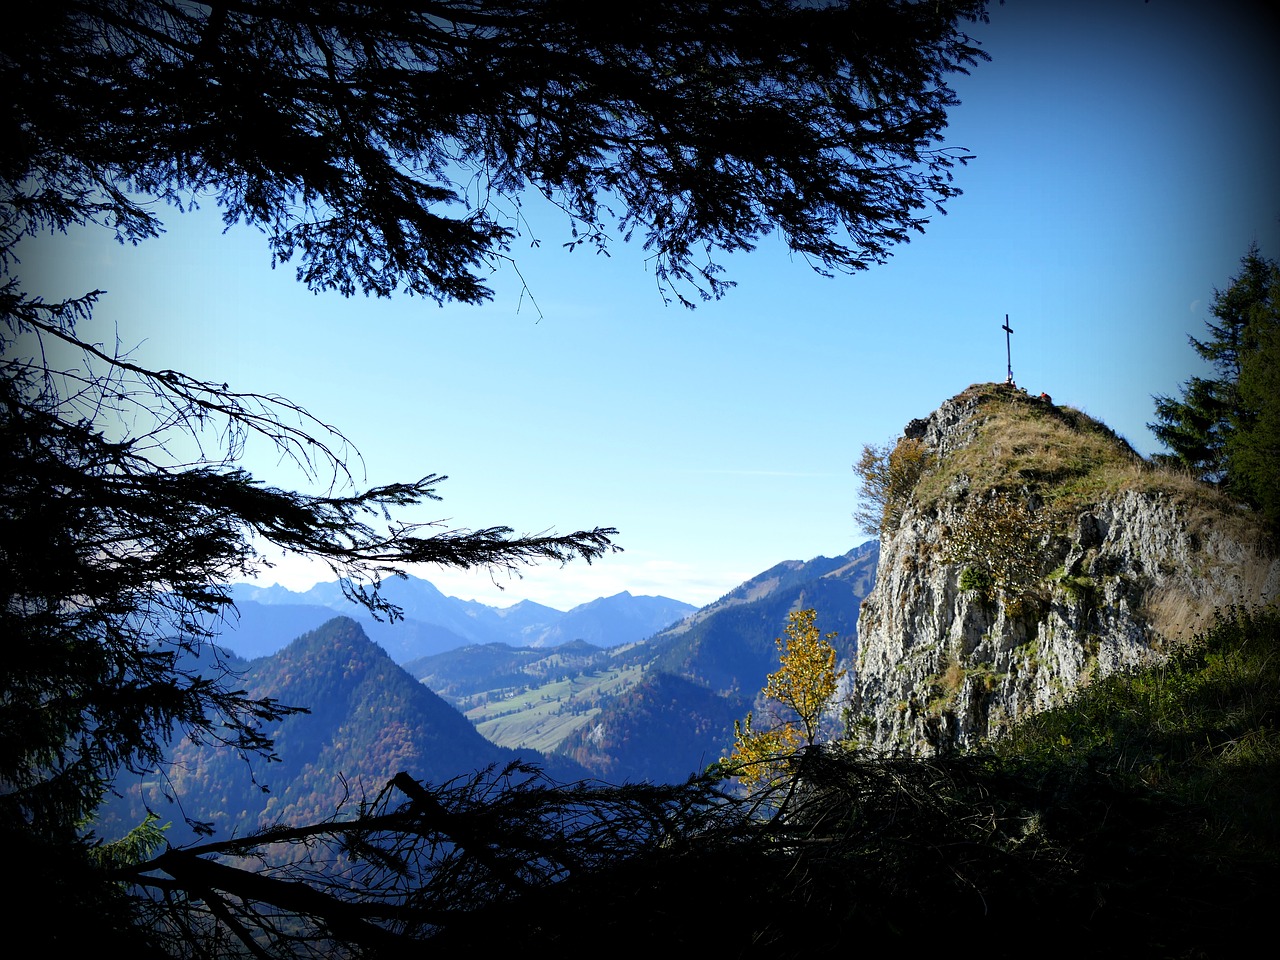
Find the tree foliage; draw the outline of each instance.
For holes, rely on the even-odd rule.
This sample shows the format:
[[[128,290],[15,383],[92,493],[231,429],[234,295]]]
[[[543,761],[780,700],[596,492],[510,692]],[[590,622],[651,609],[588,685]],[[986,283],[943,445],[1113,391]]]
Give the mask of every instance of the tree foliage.
[[[725,838],[743,816],[709,779],[674,785],[558,785],[527,765],[513,764],[438,785],[419,782],[403,772],[392,777],[377,795],[360,799],[351,815],[300,826],[286,825],[189,849],[173,849],[112,869],[110,875],[151,895],[141,908],[153,940],[173,955],[296,957],[361,956],[418,957],[427,943],[442,950],[475,949],[509,935],[516,944],[538,923],[561,922],[545,912],[550,895],[589,896],[590,886],[661,849],[670,865],[693,862],[695,851],[711,837]],[[261,861],[257,870],[239,868],[243,857]]]
[[[1253,304],[1245,334],[1245,349],[1240,360],[1237,387],[1238,405],[1225,446],[1229,490],[1233,495],[1256,508],[1273,534],[1280,533],[1280,269],[1273,260],[1270,265],[1267,289],[1264,296]]]
[[[879,537],[886,536],[896,529],[913,490],[922,475],[933,463],[933,456],[918,438],[902,437],[895,444],[864,445],[861,456],[853,468],[860,478],[860,504],[854,515],[864,532]]]
[[[802,732],[797,724],[786,722],[758,731],[754,726],[754,712],[749,712],[743,721],[734,720],[734,745],[730,756],[721,763],[737,777],[743,790],[752,793],[788,780],[791,776],[790,761],[804,745]]]
[[[816,611],[811,608],[791,612],[785,632],[787,639],[777,638],[781,669],[769,675],[764,692],[767,698],[783,706],[794,714],[802,730],[806,744],[813,744],[817,738],[821,716],[835,692],[838,681],[845,671],[836,669],[836,651],[830,642],[838,635],[833,632],[821,637],[816,624]]]
[[[278,262],[297,260],[298,278],[313,288],[382,295],[401,289],[443,301],[479,302],[490,296],[479,272],[507,253],[522,224],[517,197],[527,187],[549,198],[569,218],[569,246],[606,247],[612,231],[642,240],[661,284],[689,284],[701,296],[724,291],[714,254],[746,249],[772,230],[821,270],[854,270],[882,260],[956,193],[951,171],[966,155],[938,145],[955,100],[947,78],[986,58],[961,25],[985,18],[985,0],[801,3],[790,0],[740,0],[716,5],[670,0],[608,10],[577,0],[438,0],[428,3],[183,3],[172,0],[74,1],[15,15],[8,28],[0,77],[12,105],[0,172],[10,199],[1,232],[6,248],[22,233],[97,221],[131,242],[156,234],[161,224],[147,197],[181,205],[209,190],[230,222],[261,227]]]
[[[790,612],[785,630],[786,639],[777,638],[780,667],[768,676],[762,695],[774,708],[770,726],[763,730],[753,729],[753,714],[749,713],[744,722],[735,721],[735,740],[733,752],[724,763],[739,776],[742,784],[749,791],[786,778],[789,758],[801,747],[814,745],[818,737],[823,713],[829,705],[844,671],[836,669],[836,651],[831,642],[838,634],[821,635],[816,624],[816,610],[809,608]]]
[[[1170,453],[1164,458],[1187,469],[1200,478],[1225,486],[1230,493],[1257,506],[1266,498],[1274,499],[1278,473],[1264,466],[1280,440],[1277,428],[1279,399],[1272,387],[1277,331],[1280,327],[1280,267],[1252,245],[1242,260],[1240,270],[1225,290],[1216,290],[1207,325],[1209,335],[1204,340],[1188,337],[1195,352],[1212,367],[1213,377],[1191,377],[1182,387],[1180,398],[1155,396],[1156,421],[1147,425]]]
[[[993,490],[982,496],[972,497],[946,542],[945,563],[961,566],[960,584],[962,588],[978,591],[988,602],[1000,595],[1007,613],[1015,613],[1021,609],[1029,589],[1045,571],[1045,546],[1054,529],[1052,519],[1045,509],[1034,509],[1027,498]]]
[[[242,752],[270,751],[257,727],[289,713],[292,708],[246,696],[229,673],[192,660],[216,636],[220,618],[231,614],[226,584],[254,569],[258,538],[321,558],[343,579],[351,596],[384,615],[399,614],[377,593],[377,579],[410,562],[503,567],[541,559],[595,558],[609,547],[610,530],[583,531],[570,537],[508,537],[505,529],[439,532],[401,523],[375,529],[365,518],[433,498],[438,476],[342,496],[311,496],[263,486],[233,466],[173,467],[149,459],[140,440],[110,441],[89,422],[62,419],[45,393],[24,392],[20,376],[0,386],[0,429],[6,454],[0,473],[0,536],[5,602],[0,617],[9,646],[0,682],[0,811],[44,829],[70,830],[92,811],[119,770],[150,770],[162,759],[168,739],[179,733],[226,742]]]
[[[725,292],[719,255],[749,249],[773,230],[821,272],[852,271],[883,260],[957,193],[952,170],[968,158],[939,142],[954,96],[947,79],[986,58],[962,27],[985,16],[985,1],[804,3],[779,0],[650,3],[607,9],[574,0],[264,3],[163,0],[70,0],[11,11],[0,39],[0,83],[8,100],[0,140],[0,435],[0,614],[11,648],[0,673],[0,811],[9,829],[48,842],[74,835],[120,768],[148,767],[178,733],[224,741],[240,751],[270,751],[259,727],[293,708],[247,697],[229,674],[191,666],[232,611],[225,584],[258,568],[263,543],[319,557],[375,615],[397,616],[377,586],[410,562],[511,569],[535,561],[594,560],[613,548],[614,529],[520,535],[500,524],[475,531],[401,522],[402,510],[436,499],[441,476],[359,490],[342,433],[289,400],[146,365],[110,346],[121,338],[93,321],[101,290],[49,300],[20,276],[23,238],[97,227],[132,245],[162,232],[161,211],[214,203],[229,227],[251,226],[264,233],[273,264],[290,264],[310,290],[480,303],[490,296],[482,275],[510,255],[511,242],[526,227],[520,199],[527,190],[545,197],[566,215],[567,246],[605,250],[617,235],[643,243],[663,291],[686,304]],[[236,465],[252,437],[270,442],[320,489],[310,494],[264,486]],[[208,889],[214,870],[198,866],[165,889]]]

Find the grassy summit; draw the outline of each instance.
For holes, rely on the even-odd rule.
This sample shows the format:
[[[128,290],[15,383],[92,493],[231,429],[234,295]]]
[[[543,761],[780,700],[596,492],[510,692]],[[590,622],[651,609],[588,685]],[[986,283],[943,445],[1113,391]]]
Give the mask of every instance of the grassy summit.
[[[962,492],[984,493],[991,490],[1037,496],[1053,514],[1065,518],[1125,491],[1167,495],[1198,524],[1227,522],[1244,529],[1233,502],[1213,488],[1178,470],[1158,465],[1141,457],[1125,440],[1100,421],[1073,407],[1058,405],[1005,384],[986,383],[971,386],[950,401],[957,404],[974,403],[971,438],[934,461],[923,471],[912,498],[918,508],[927,509]]]

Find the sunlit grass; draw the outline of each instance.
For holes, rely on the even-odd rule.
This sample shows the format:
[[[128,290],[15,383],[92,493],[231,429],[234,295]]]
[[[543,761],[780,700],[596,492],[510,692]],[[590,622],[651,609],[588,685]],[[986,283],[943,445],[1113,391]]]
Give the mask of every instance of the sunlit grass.
[[[491,691],[466,698],[473,706],[461,705],[464,713],[485,737],[499,746],[553,752],[565,739],[592,720],[600,712],[597,704],[601,699],[615,697],[639,682],[643,674],[643,667],[629,666],[619,669],[603,670],[552,681],[517,692]]]
[[[1081,511],[1128,491],[1167,497],[1176,505],[1191,532],[1201,533],[1213,527],[1243,537],[1256,536],[1255,526],[1222,492],[1184,472],[1147,461],[1109,427],[1077,409],[1032,397],[998,383],[971,386],[956,399],[977,399],[974,439],[941,457],[921,478],[912,495],[916,508],[926,510],[963,493],[985,494],[993,489],[1036,496],[1063,526]]]

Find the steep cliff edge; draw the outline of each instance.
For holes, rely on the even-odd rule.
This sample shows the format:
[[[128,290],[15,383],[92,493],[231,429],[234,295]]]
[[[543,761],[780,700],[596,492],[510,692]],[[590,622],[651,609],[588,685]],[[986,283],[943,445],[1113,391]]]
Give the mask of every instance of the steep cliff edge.
[[[1217,607],[1274,601],[1280,593],[1280,561],[1252,519],[1211,488],[1145,461],[1107,427],[1084,414],[1003,384],[978,384],[949,400],[927,418],[909,423],[897,448],[875,587],[862,604],[858,626],[859,658],[853,696],[856,739],[878,753],[926,754],[999,736],[1017,718],[1062,702],[1064,695],[1100,675],[1160,656],[1162,651],[1208,626]]]

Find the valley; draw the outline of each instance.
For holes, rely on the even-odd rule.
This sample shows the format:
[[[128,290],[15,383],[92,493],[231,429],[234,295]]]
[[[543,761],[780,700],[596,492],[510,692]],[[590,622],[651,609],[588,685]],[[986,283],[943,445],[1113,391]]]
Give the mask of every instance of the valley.
[[[473,695],[455,704],[487,739],[500,746],[512,748],[530,748],[545,752],[554,751],[572,734],[592,722],[601,712],[601,703],[638,684],[644,673],[643,668],[635,665],[611,670],[598,670],[558,679],[521,690],[495,690]]]

